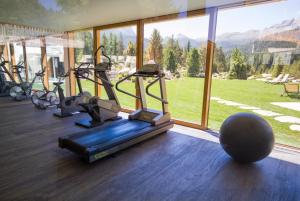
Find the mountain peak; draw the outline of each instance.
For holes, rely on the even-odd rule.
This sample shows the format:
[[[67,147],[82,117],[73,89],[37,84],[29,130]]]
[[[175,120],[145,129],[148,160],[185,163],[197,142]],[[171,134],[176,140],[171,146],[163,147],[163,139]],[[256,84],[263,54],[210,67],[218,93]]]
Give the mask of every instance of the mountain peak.
[[[178,38],[176,39],[181,38],[189,38],[189,37],[183,34],[180,33],[176,35],[175,38]]]

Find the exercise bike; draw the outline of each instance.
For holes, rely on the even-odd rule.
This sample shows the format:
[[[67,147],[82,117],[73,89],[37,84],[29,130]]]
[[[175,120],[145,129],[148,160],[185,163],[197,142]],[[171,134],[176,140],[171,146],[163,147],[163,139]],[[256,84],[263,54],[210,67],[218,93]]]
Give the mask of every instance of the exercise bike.
[[[111,60],[105,53],[105,49],[102,45],[95,51],[94,60],[94,69],[95,77],[102,81],[100,82],[91,79],[87,79],[99,85],[103,86],[105,90],[109,100],[105,100],[95,96],[89,99],[88,103],[80,103],[79,105],[89,114],[91,118],[85,119],[80,120],[75,122],[75,124],[86,128],[92,128],[101,125],[106,121],[112,120],[111,121],[120,119],[121,117],[118,116],[118,114],[121,110],[121,107],[115,93],[113,89],[114,85],[110,81],[107,73],[111,68]],[[109,61],[107,62],[96,63],[96,55],[99,50],[101,50],[102,55]],[[85,74],[85,80],[87,77]]]
[[[9,96],[10,94],[9,92],[12,87],[17,85],[17,84],[13,76],[6,67],[5,65],[10,62],[6,61],[5,60],[2,56],[0,59],[0,97]],[[8,81],[5,75],[9,75],[8,76],[10,80],[11,81]]]
[[[35,107],[39,109],[45,109],[51,106],[56,106],[59,104],[59,100],[57,97],[56,93],[58,89],[58,86],[55,86],[53,90],[50,90],[45,86],[44,81],[45,72],[45,68],[43,68],[43,70],[41,72],[36,74],[37,77],[38,75],[41,79],[43,86],[43,90],[38,90],[34,91],[31,97],[31,100]],[[61,82],[61,78],[64,76],[60,77],[58,82]]]
[[[73,69],[74,73],[77,83],[79,91],[78,95],[74,96],[66,97],[65,98],[63,89],[60,85],[64,83],[62,82],[57,82],[53,83],[57,88],[58,93],[59,97],[58,111],[57,111],[52,115],[63,118],[65,117],[72,116],[73,114],[82,110],[82,108],[79,104],[86,103],[87,103],[92,96],[89,92],[85,91],[82,90],[81,80],[80,79],[84,78],[84,79],[88,78],[91,73],[90,70],[90,63],[81,63],[77,68]],[[64,76],[65,77],[69,76],[69,72]]]
[[[14,75],[15,74],[17,74],[19,82],[20,83],[18,83],[10,89],[10,95],[13,99],[17,101],[21,101],[31,97],[32,89],[32,87],[37,77],[41,72],[36,73],[35,76],[31,82],[24,81],[21,75],[22,71],[26,69],[25,68],[20,62],[19,64],[12,66]]]

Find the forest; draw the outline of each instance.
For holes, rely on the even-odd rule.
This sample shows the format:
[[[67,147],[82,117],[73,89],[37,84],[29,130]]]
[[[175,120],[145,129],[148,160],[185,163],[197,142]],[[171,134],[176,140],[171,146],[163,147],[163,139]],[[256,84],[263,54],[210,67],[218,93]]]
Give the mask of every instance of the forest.
[[[215,50],[213,64],[213,73],[217,76],[222,73],[222,78],[229,79],[246,79],[251,76],[259,77],[264,73],[270,74],[275,77],[282,73],[288,73],[295,78],[300,78],[300,55],[293,56],[289,64],[285,64],[284,62],[280,62],[281,58],[277,58],[271,54],[267,54],[269,62],[265,62],[266,54],[254,54],[249,51],[251,44],[246,47],[237,46],[228,51],[229,50],[224,51],[222,47],[217,44]],[[180,46],[178,41],[173,35],[165,41],[158,30],[154,29],[144,50],[144,62],[147,62],[151,60],[159,64],[166,70],[177,76],[203,77],[205,72],[206,52],[206,45],[202,45],[198,48],[192,47],[190,41],[187,42],[185,46]],[[136,42],[129,40],[126,45],[124,41],[124,36],[120,33],[109,32],[101,34],[101,44],[106,47],[106,52],[108,55],[121,56],[132,56],[136,55]],[[283,41],[254,41],[252,45],[255,46],[255,52],[266,52],[269,47],[281,48],[296,47],[294,43]],[[77,60],[80,61],[83,55],[92,55],[92,32],[79,32],[76,37],[84,41],[85,47],[81,49],[76,49],[75,52]],[[278,62],[273,62],[276,58]]]

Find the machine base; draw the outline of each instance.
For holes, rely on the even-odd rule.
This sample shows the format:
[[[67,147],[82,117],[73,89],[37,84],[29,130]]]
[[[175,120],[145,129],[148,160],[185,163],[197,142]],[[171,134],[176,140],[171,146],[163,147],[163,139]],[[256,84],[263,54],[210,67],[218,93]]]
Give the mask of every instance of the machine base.
[[[73,114],[71,113],[62,113],[59,111],[56,112],[52,114],[57,117],[62,118],[73,116]]]

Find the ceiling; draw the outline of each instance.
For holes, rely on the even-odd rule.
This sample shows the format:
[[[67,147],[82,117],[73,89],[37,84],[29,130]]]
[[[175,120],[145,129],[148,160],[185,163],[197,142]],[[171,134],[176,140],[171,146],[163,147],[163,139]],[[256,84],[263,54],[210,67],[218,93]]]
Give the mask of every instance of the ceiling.
[[[174,13],[179,13],[191,10],[206,8],[241,2],[249,2],[249,0],[1,0],[0,9],[0,23],[9,23],[50,29],[58,31],[67,31],[81,29],[96,26],[109,24],[157,16]]]

